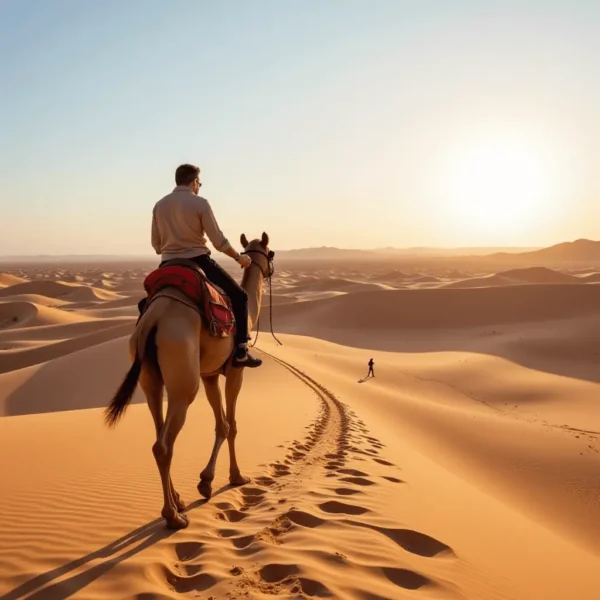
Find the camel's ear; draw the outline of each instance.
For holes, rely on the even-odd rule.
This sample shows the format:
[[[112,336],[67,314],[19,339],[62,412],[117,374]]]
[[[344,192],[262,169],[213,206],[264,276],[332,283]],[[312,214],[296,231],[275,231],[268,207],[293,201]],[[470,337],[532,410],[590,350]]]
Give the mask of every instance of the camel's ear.
[[[261,241],[261,245],[265,248],[267,248],[269,243],[269,237],[267,233],[263,231]]]
[[[241,244],[243,248],[246,248],[248,245],[248,241],[245,234],[242,233],[240,239]]]

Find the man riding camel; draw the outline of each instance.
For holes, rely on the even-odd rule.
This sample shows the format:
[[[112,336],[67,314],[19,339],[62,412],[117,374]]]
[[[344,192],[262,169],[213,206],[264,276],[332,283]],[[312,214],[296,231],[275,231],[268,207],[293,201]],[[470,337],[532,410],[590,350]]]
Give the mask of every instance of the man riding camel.
[[[161,255],[161,262],[176,258],[192,260],[203,270],[209,280],[224,291],[230,299],[236,323],[235,348],[233,359],[233,367],[259,367],[263,361],[248,354],[248,300],[246,291],[215,261],[210,257],[211,253],[206,244],[206,234],[216,250],[221,252],[232,258],[244,268],[249,267],[252,261],[248,255],[243,255],[233,249],[231,245],[220,229],[208,200],[197,195],[201,186],[200,177],[200,168],[190,164],[182,164],[175,170],[175,189],[156,203],[153,209],[151,237],[152,245],[157,254]]]

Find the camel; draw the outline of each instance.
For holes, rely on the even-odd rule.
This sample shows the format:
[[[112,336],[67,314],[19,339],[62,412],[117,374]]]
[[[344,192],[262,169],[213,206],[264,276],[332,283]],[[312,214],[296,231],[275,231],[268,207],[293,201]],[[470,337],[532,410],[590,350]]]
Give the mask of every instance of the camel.
[[[188,408],[195,399],[201,380],[215,418],[215,441],[208,463],[201,473],[198,488],[201,495],[208,500],[211,496],[217,458],[223,442],[227,439],[229,449],[230,467],[229,481],[232,486],[241,486],[252,481],[241,473],[236,457],[235,442],[237,431],[235,414],[237,400],[242,386],[244,368],[233,368],[230,361],[234,348],[233,335],[222,337],[212,336],[203,325],[199,314],[185,294],[175,287],[164,288],[170,297],[158,297],[152,301],[139,320],[129,342],[129,353],[133,364],[104,413],[106,424],[110,427],[114,426],[127,408],[139,381],[153,418],[156,431],[156,441],[152,448],[159,472],[163,491],[164,503],[161,513],[169,529],[182,529],[189,525],[189,517],[184,514],[185,504],[173,486],[170,471],[175,441],[185,422]],[[241,284],[248,294],[249,332],[257,321],[261,305],[263,280],[272,275],[274,253],[268,249],[269,237],[263,231],[262,238],[249,242],[243,233],[240,238],[245,253],[251,256],[253,262],[245,270]],[[224,411],[219,383],[219,375],[225,375],[226,412]],[[163,388],[167,393],[168,409],[163,419]]]

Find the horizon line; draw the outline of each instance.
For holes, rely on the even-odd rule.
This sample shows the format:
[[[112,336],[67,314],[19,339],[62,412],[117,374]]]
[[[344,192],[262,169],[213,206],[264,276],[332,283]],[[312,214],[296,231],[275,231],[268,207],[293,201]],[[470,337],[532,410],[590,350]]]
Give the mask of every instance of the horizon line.
[[[438,250],[499,249],[536,249],[548,246],[502,245],[493,245],[487,246],[483,245],[465,246],[428,246],[397,247],[393,246],[364,248],[351,248],[335,246],[316,246],[282,249],[277,250],[277,252],[284,253],[320,250],[337,250],[347,252],[374,252],[397,251],[434,250]],[[24,254],[12,254],[0,255],[0,259],[21,258],[64,257],[117,257],[140,258],[158,258],[160,255],[141,253],[103,253],[99,252],[81,253],[74,253],[46,253]],[[219,256],[221,253],[211,251],[211,256]]]

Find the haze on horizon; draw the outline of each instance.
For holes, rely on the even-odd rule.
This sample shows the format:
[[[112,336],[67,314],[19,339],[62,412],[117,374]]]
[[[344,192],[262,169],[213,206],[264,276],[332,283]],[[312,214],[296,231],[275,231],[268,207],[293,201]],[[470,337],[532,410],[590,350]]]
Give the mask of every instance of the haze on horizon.
[[[488,3],[434,0],[427,2],[330,0],[281,3],[272,1],[214,3],[145,1],[81,3],[71,0],[35,4],[6,0],[0,4],[0,254],[150,254],[150,217],[153,204],[174,187],[173,172],[180,162],[193,162],[202,166],[202,194],[211,201],[224,233],[237,243],[242,230],[250,237],[267,230],[276,249],[334,246],[343,248],[509,246],[542,246],[580,238],[597,239],[600,142],[600,3],[589,2]]]

